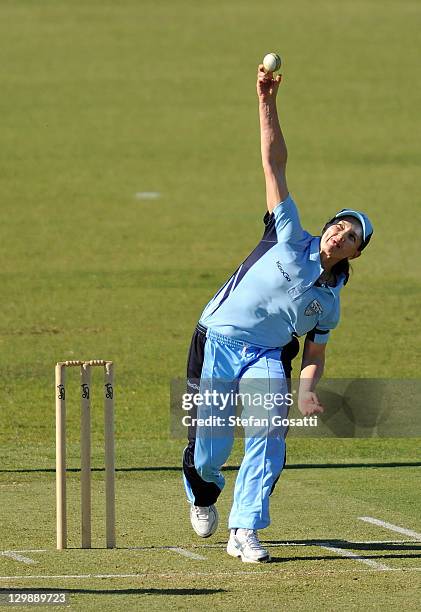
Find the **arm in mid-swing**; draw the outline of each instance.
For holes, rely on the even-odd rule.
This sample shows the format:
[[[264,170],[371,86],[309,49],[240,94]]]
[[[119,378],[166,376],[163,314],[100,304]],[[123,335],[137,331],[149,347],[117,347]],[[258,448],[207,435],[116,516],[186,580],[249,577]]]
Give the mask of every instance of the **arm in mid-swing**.
[[[271,213],[276,206],[284,201],[288,195],[286,177],[287,150],[283,134],[281,129],[277,112],[276,98],[281,80],[281,76],[274,77],[272,73],[266,73],[263,65],[259,65],[257,77],[257,91],[259,102],[259,109],[261,144],[261,154],[266,186],[267,209]],[[315,392],[315,388],[323,373],[325,360],[325,344],[317,344],[306,337],[302,360],[298,401],[299,410],[305,416],[323,412],[323,408],[320,404]]]
[[[323,373],[325,361],[325,352],[326,344],[318,344],[306,338],[304,346],[301,368],[300,381],[298,399],[298,406],[301,413],[306,416],[323,412],[323,408],[320,403],[315,392],[315,388]]]
[[[262,65],[259,65],[257,79],[257,91],[259,102],[259,110],[261,145],[261,154],[266,186],[267,207],[270,212],[288,196],[286,177],[287,149],[278,118],[276,103],[277,92],[281,81],[281,76],[274,77],[272,73],[266,73]]]

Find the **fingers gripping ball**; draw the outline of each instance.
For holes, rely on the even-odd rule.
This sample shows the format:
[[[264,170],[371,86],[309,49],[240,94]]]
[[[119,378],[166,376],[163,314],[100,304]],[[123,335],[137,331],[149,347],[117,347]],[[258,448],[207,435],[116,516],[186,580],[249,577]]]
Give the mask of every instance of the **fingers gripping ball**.
[[[274,53],[268,53],[263,59],[263,65],[267,73],[268,72],[272,72],[276,71],[280,69],[282,63],[281,58],[278,54]]]

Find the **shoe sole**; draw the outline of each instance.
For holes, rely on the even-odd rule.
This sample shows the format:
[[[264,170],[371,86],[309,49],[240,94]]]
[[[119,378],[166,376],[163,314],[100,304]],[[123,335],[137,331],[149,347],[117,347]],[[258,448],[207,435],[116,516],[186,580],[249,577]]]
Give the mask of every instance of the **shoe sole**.
[[[217,528],[217,525],[216,528],[212,531],[204,535],[203,534],[198,532],[193,528],[193,529],[197,536],[202,537],[200,538],[205,539],[211,537],[216,532]]]
[[[255,559],[251,559],[247,557],[239,550],[235,547],[230,546],[228,545],[226,550],[229,555],[233,557],[240,558],[241,558],[242,562],[251,563],[266,563],[271,561],[271,559],[270,555],[267,555],[267,556],[257,560]]]

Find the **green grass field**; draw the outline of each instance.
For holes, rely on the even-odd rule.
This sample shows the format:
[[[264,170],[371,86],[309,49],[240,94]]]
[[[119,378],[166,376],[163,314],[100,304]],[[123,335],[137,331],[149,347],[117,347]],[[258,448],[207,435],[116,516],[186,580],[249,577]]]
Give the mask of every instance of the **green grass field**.
[[[252,2],[136,1],[3,0],[0,4],[0,112],[0,248],[2,296],[0,314],[0,596],[8,589],[67,589],[72,609],[216,609],[351,610],[419,609],[420,539],[419,439],[369,439],[289,440],[288,468],[272,500],[272,526],[262,534],[276,562],[263,567],[240,563],[223,553],[235,469],[227,470],[227,488],[219,503],[222,525],[215,537],[203,542],[192,536],[178,468],[183,442],[169,436],[169,389],[171,379],[183,376],[191,332],[204,304],[261,237],[265,200],[260,160],[255,79],[256,65],[267,51],[278,51],[284,58],[284,80],[279,95],[279,108],[289,149],[288,185],[300,208],[304,227],[315,234],[335,210],[349,206],[366,210],[375,224],[375,236],[366,254],[354,263],[354,273],[342,297],[342,320],[329,345],[326,376],[333,378],[418,378],[421,340],[418,314],[421,291],[418,229],[420,180],[419,117],[421,86],[419,75],[420,3],[411,0],[393,1]],[[55,552],[54,447],[54,363],[61,359],[108,358],[116,362],[117,551],[103,550],[103,472],[94,472],[95,550],[79,550],[78,472],[69,474],[70,550]],[[69,375],[69,466],[76,470],[79,461],[77,375]],[[104,466],[99,397],[94,398],[93,462],[98,469]],[[358,519],[370,517],[414,531],[413,537]],[[239,440],[228,465],[233,469],[242,458]],[[141,192],[158,192],[157,199],[140,199]],[[352,464],[356,467],[324,468],[325,464]],[[344,549],[363,558],[344,557]]]

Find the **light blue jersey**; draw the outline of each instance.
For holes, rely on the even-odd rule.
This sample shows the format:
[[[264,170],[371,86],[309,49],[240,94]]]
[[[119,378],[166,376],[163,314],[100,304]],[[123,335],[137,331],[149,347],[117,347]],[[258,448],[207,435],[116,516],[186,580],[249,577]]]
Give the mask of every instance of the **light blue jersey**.
[[[327,342],[330,331],[338,325],[340,311],[339,294],[345,280],[345,275],[341,276],[335,287],[319,286],[314,285],[323,271],[320,259],[320,237],[315,237],[302,229],[297,208],[289,194],[285,201],[277,205],[271,214],[267,213],[264,218],[265,230],[261,241],[207,305],[200,318],[201,324],[226,336],[238,339],[259,347],[271,348],[282,347],[289,343],[294,335],[301,336],[309,332],[312,341],[322,344]]]

